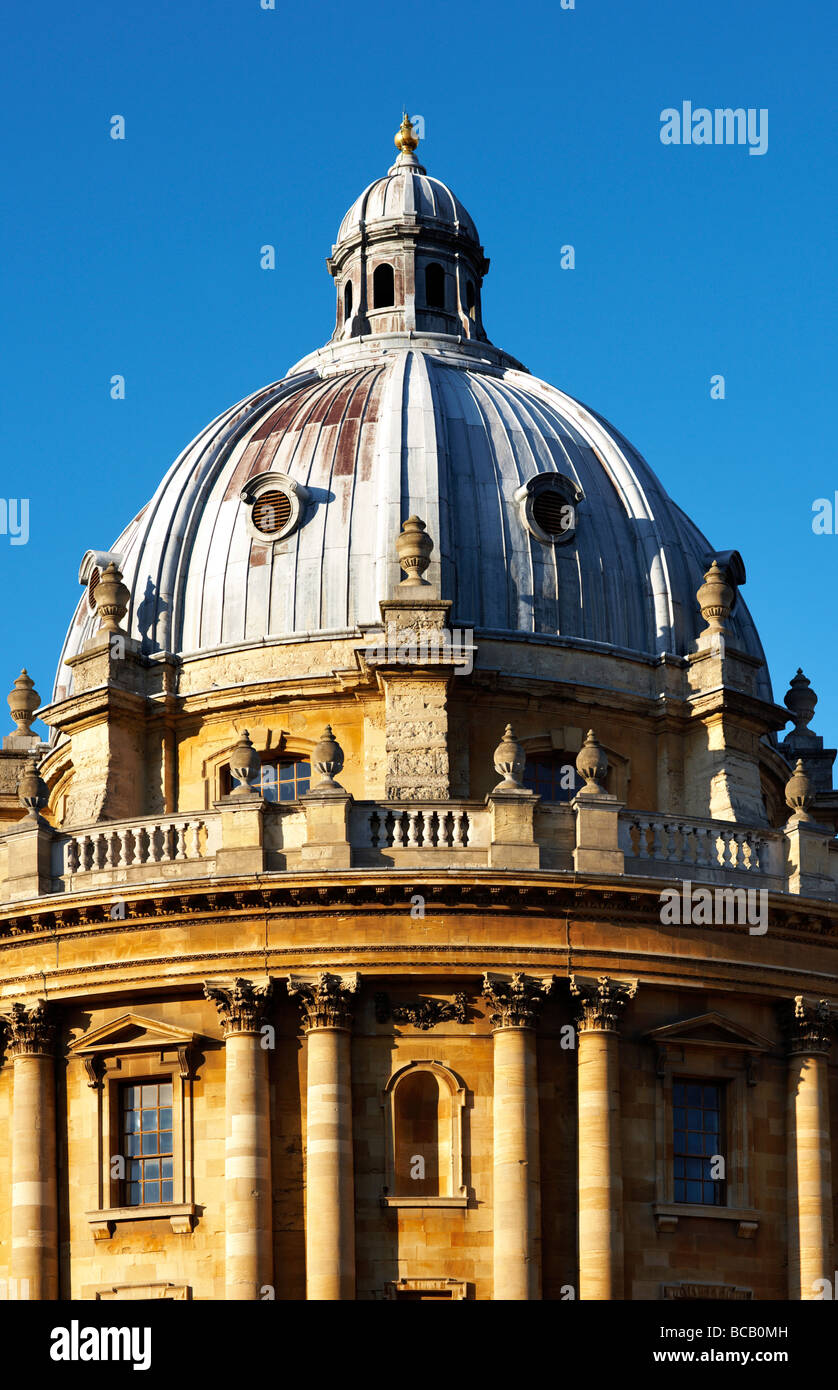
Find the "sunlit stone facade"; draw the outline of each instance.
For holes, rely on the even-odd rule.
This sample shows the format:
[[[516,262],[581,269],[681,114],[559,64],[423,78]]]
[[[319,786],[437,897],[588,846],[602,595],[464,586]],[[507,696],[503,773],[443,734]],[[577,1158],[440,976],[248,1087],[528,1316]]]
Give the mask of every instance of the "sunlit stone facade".
[[[0,749],[0,1174],[0,1278],[11,1298],[290,1300],[816,1298],[834,1269],[831,1149],[838,1109],[831,1049],[837,988],[834,754],[811,729],[816,697],[800,671],[779,706],[742,592],[746,569],[736,550],[715,550],[670,499],[641,456],[608,423],[491,344],[483,322],[483,281],[489,267],[470,214],[421,164],[406,121],[394,165],[346,214],[328,264],[336,285],[336,327],[329,344],[213,422],[176,460],[148,504],[107,551],[95,533],[80,535],[82,594],[61,655],[43,744],[30,727],[41,700],[24,672],[9,698],[16,729]]]

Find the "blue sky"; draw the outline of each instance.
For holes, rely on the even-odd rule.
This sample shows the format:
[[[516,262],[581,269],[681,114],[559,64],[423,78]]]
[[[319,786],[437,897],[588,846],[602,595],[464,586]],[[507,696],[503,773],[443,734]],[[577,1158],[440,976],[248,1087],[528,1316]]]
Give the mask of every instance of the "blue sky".
[[[700,6],[608,0],[496,3],[355,4],[261,8],[260,0],[86,0],[80,8],[48,1],[7,13],[5,24],[3,231],[5,496],[30,498],[30,542],[17,546],[0,533],[0,570],[7,598],[0,610],[6,689],[25,663],[45,700],[78,593],[77,568],[85,549],[108,547],[188,440],[227,405],[273,379],[332,332],[334,291],[324,263],[346,206],[391,163],[402,105],[425,119],[424,163],[453,187],[476,219],[492,267],[483,292],[489,336],[539,374],[602,412],[643,452],[672,495],[720,549],[739,548],[749,569],[745,594],[764,640],[778,700],[801,664],[821,697],[813,728],[838,743],[838,663],[833,616],[838,535],[813,535],[812,503],[838,490],[834,434],[836,206],[834,72],[838,20],[833,5],[765,0],[713,0]],[[752,157],[745,146],[663,146],[659,113],[688,100],[696,106],[768,109],[768,152]],[[260,270],[259,248],[277,246],[277,270]],[[576,269],[559,269],[559,246],[575,246]],[[110,399],[110,377],[125,376],[125,400]],[[114,114],[126,118],[126,140],[109,138]],[[725,400],[711,400],[710,379],[725,377]]]

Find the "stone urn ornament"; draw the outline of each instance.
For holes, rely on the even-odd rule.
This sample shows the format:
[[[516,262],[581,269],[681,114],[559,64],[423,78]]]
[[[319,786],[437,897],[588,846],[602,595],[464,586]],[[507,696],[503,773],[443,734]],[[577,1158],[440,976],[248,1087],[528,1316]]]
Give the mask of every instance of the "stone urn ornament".
[[[33,756],[27,762],[18,782],[17,793],[19,802],[27,809],[29,818],[36,822],[40,821],[39,811],[47,804],[48,794],[46,785],[38,773],[36,760]]]
[[[735,594],[733,587],[729,584],[726,573],[715,559],[704,576],[704,581],[696,595],[702,617],[708,625],[701,636],[720,635],[725,631],[724,624],[730,612]]]
[[[809,733],[808,726],[814,714],[818,700],[818,696],[799,667],[796,674],[791,680],[789,689],[784,697],[784,703],[790,712],[794,723],[794,734]]]
[[[519,791],[523,789],[522,781],[526,758],[525,750],[518,740],[511,724],[507,724],[501,741],[494,751],[494,769],[504,779],[494,788],[492,792]]]
[[[609,765],[606,754],[596,740],[593,730],[589,729],[584,743],[576,759],[576,769],[585,780],[585,785],[582,790],[589,793],[603,793],[605,789],[605,780]]]
[[[7,697],[12,719],[17,727],[17,735],[29,736],[31,732],[31,725],[34,714],[40,705],[40,696],[34,688],[34,683],[24,667],[14,683],[13,689]]]
[[[120,633],[119,624],[127,612],[130,595],[129,589],[122,581],[122,573],[112,561],[105,568],[95,589],[95,602],[103,630],[109,633]]]
[[[811,821],[808,809],[813,799],[814,791],[810,778],[806,772],[802,759],[798,759],[794,771],[785,788],[785,799],[787,804],[793,812],[791,821]]]
[[[231,794],[237,796],[258,794],[258,786],[261,769],[261,760],[250,739],[249,731],[245,729],[230,754],[229,763],[231,774],[241,784],[234,788]]]
[[[330,791],[342,792],[344,789],[333,779],[342,771],[344,764],[343,750],[335,738],[331,725],[327,725],[311,753],[311,764],[321,775],[321,780],[312,790],[319,792]]]
[[[401,532],[395,541],[400,566],[406,573],[406,578],[401,581],[401,586],[425,586],[428,582],[421,577],[430,564],[430,557],[434,544],[431,538],[426,534],[424,522],[414,515],[408,518],[403,524]]]

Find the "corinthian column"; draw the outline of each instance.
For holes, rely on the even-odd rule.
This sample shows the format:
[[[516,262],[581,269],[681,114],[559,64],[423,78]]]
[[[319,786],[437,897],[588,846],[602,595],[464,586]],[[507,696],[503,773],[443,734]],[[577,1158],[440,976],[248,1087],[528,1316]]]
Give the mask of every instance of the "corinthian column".
[[[55,1083],[55,1026],[50,1005],[41,1000],[28,1007],[16,1002],[3,1020],[8,1033],[8,1051],[13,1061],[12,1190],[12,1241],[11,1256],[12,1296],[19,1300],[54,1300],[58,1298],[58,1256]]]
[[[536,1042],[535,1028],[539,1009],[553,985],[552,977],[537,980],[517,972],[508,978],[488,973],[484,978],[483,993],[492,1007],[494,1076],[493,1139],[494,1300],[537,1300],[541,1298],[540,1169]]]
[[[270,1117],[267,1050],[262,1046],[264,1011],[271,994],[271,982],[259,986],[244,978],[227,985],[210,982],[205,985],[205,996],[216,1004],[220,1016],[226,1051],[225,1238],[226,1300],[260,1300],[263,1287],[273,1285]]]
[[[351,1057],[352,996],[357,993],[360,980],[357,974],[340,976],[323,972],[315,976],[290,976],[288,994],[299,999],[304,1011],[303,1024],[307,1037],[306,1240],[307,1298],[311,1300],[353,1300],[355,1295],[354,1180],[352,1126]]]
[[[802,995],[794,998],[785,1018],[788,1048],[787,1130],[787,1184],[789,1299],[810,1300],[823,1297],[818,1281],[833,1278],[831,1164],[827,1062],[832,1032],[829,1007],[825,1000],[807,1004]]]
[[[578,1212],[579,1298],[587,1300],[622,1300],[624,1276],[619,1067],[619,1025],[623,1009],[636,992],[637,982],[621,983],[603,976],[595,981],[571,977],[571,991],[580,1001],[578,1021]]]

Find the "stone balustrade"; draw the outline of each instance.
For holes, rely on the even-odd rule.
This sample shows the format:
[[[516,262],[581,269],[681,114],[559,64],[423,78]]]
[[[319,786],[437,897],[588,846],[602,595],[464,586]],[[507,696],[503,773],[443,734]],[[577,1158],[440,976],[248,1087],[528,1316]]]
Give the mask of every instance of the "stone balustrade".
[[[627,872],[653,875],[657,877],[690,877],[689,870],[695,878],[713,881],[743,874],[759,877],[763,886],[781,889],[783,885],[783,832],[743,827],[734,823],[624,811],[619,816],[619,841],[626,860]]]
[[[219,816],[215,813],[185,817],[161,817],[117,823],[105,823],[67,835],[58,835],[52,845],[52,878],[61,882],[67,891],[101,882],[126,882],[175,877],[190,878],[211,872],[215,866],[215,857],[219,842]]]
[[[276,805],[258,797],[228,798],[208,812],[99,824],[66,832],[24,819],[0,837],[0,901],[13,902],[48,894],[143,882],[236,877],[240,875],[424,866],[435,869],[494,868],[696,881],[710,884],[741,883],[802,896],[834,898],[838,892],[838,844],[821,826],[791,823],[782,829],[754,828],[730,822],[625,810],[613,798],[581,795],[567,807],[535,809],[536,797],[494,793],[483,801],[355,801],[344,792]]]
[[[354,804],[350,818],[350,841],[352,848],[361,851],[421,851],[436,857],[447,852],[470,851],[473,862],[485,864],[490,832],[489,814],[482,803],[442,803],[421,805],[380,802],[363,802]]]

